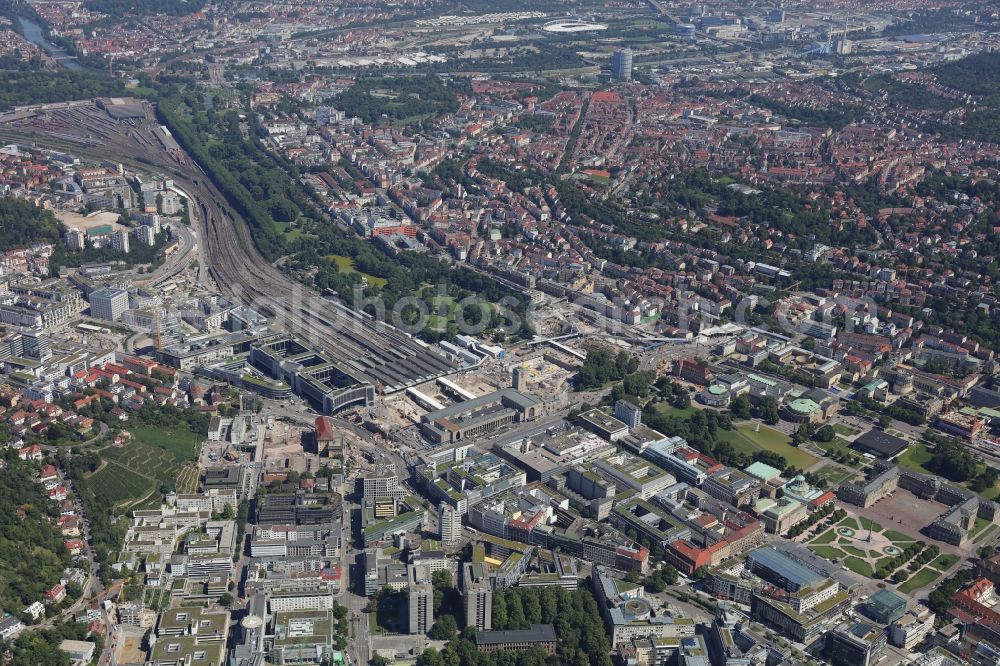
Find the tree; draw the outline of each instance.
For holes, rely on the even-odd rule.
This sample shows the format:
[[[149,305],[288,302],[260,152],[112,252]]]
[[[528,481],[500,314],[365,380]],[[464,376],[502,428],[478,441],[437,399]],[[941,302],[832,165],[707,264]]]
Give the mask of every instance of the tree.
[[[738,419],[745,420],[751,418],[752,414],[752,405],[750,399],[745,393],[735,398],[730,405],[730,410],[733,416]]]
[[[371,657],[370,662],[371,666],[388,666],[391,662],[385,657],[380,654],[376,653]]]
[[[812,438],[815,432],[815,426],[811,423],[807,422],[800,425],[793,434],[792,441],[793,446],[798,446]]]
[[[778,404],[773,397],[767,396],[761,400],[758,410],[759,417],[767,424],[772,425],[779,423],[780,417]]]
[[[836,437],[836,432],[833,427],[827,424],[819,428],[813,435],[812,439],[819,442],[830,442]]]
[[[447,641],[454,640],[457,635],[458,628],[454,616],[449,614],[438,617],[433,626],[430,633],[431,638],[437,640],[445,640]]]

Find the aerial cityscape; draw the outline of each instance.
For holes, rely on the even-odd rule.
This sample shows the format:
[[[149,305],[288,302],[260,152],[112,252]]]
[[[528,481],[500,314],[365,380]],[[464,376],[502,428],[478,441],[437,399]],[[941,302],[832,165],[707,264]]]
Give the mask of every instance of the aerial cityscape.
[[[517,0],[0,0],[0,665],[20,666],[1000,666],[1000,57],[1000,4],[986,0],[813,1]]]

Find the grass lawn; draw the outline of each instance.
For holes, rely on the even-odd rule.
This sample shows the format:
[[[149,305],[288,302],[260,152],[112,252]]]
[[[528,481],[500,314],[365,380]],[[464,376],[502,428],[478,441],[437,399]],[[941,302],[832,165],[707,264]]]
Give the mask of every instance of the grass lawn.
[[[926,586],[938,578],[941,574],[937,571],[928,567],[925,567],[913,575],[906,581],[897,588],[899,592],[906,594]]]
[[[902,467],[923,473],[933,473],[923,466],[932,459],[933,455],[926,444],[921,441],[911,446],[899,457],[897,461]]]
[[[991,524],[987,519],[981,518],[977,516],[974,521],[974,524],[970,531],[970,535],[973,539],[977,536]]]
[[[836,548],[828,546],[809,546],[809,548],[819,556],[831,560],[839,559],[845,556],[844,552]]]
[[[356,273],[366,278],[369,284],[374,287],[381,288],[388,284],[386,279],[377,277],[358,271],[355,267],[354,260],[350,257],[339,255],[328,255],[326,258],[334,262],[337,266],[340,272],[347,273]]]
[[[887,565],[894,558],[890,556],[886,556],[876,560],[875,564],[875,568],[877,569]]]
[[[960,557],[953,554],[942,554],[930,563],[930,566],[942,572],[946,571],[952,567],[955,563],[959,561]]]
[[[304,235],[301,229],[296,228],[289,231],[284,234],[286,242],[293,243]]]
[[[671,405],[667,402],[660,402],[655,405],[655,409],[665,415],[672,416],[676,416],[680,418],[688,418],[698,409],[692,406],[684,409],[681,409]]]
[[[980,543],[984,542],[998,529],[997,525],[991,524],[974,538],[974,543]]]
[[[882,535],[897,544],[901,542],[903,543],[916,541],[913,537],[897,531],[891,530],[886,530]]]
[[[858,432],[857,430],[845,424],[837,424],[832,427],[836,433],[845,437],[856,435]]]
[[[835,437],[828,442],[812,442],[817,446],[825,451],[830,456],[834,456],[838,454],[843,455],[855,455],[856,451],[851,450],[851,443],[842,437]]]
[[[868,518],[864,517],[859,517],[860,525],[860,529],[867,531],[868,530],[877,533],[882,531],[882,526],[878,523]]]
[[[855,470],[838,467],[834,465],[826,465],[816,472],[819,477],[827,481],[830,486],[836,486],[849,481],[857,474]]]
[[[755,431],[757,423],[743,423],[733,430],[719,432],[719,437],[733,445],[736,450],[750,454],[759,450],[767,450],[781,455],[788,465],[804,470],[816,463],[818,459],[804,450],[791,446],[789,437],[777,430],[761,425],[759,432]]]
[[[871,578],[874,572],[870,564],[869,564],[864,560],[857,557],[850,556],[843,559],[843,565],[852,571],[860,575]]]
[[[839,523],[838,526],[847,527],[855,530],[859,529],[858,523],[854,518],[848,517]]]
[[[986,499],[995,500],[1000,496],[1000,481],[992,487],[984,490],[978,493],[981,496]]]
[[[851,546],[843,546],[842,548],[846,553],[862,558],[867,558],[868,556],[867,552],[858,548]]]
[[[811,541],[812,544],[823,545],[831,543],[836,537],[834,530],[830,529],[819,535]]]

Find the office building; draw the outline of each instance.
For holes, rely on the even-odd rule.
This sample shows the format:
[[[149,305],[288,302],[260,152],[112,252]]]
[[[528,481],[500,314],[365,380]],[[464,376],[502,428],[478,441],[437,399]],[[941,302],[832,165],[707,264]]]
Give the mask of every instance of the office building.
[[[889,624],[902,617],[906,610],[906,599],[884,588],[871,594],[865,605],[865,611],[867,615],[880,624]]]
[[[408,625],[410,634],[426,634],[433,625],[434,621],[433,613],[434,591],[429,570],[424,567],[417,567],[411,565],[408,570]]]
[[[906,612],[888,627],[889,641],[892,645],[904,648],[909,651],[924,640],[927,635],[934,630],[935,613],[925,606],[919,605],[912,610]]]
[[[52,357],[52,353],[48,335],[44,332],[28,329],[21,332],[21,339],[23,346],[24,357],[41,362],[45,362]]]
[[[837,627],[826,635],[825,646],[825,653],[833,666],[870,666],[876,662],[886,646],[886,635],[884,630],[877,626],[863,622],[848,622]]]
[[[110,287],[104,287],[91,293],[89,299],[91,315],[95,318],[116,322],[129,307],[129,297],[127,292],[121,289]]]
[[[265,648],[270,645],[270,651],[265,655],[267,663],[276,665],[332,662],[332,648],[334,640],[334,621],[328,610],[301,610],[276,613],[272,620],[271,637],[265,638]]]
[[[521,630],[497,631],[484,631],[476,633],[475,640],[477,649],[481,652],[495,652],[499,651],[512,652],[525,651],[539,646],[550,656],[555,654],[557,640],[553,624],[534,624],[529,629]]]
[[[444,502],[440,502],[438,509],[439,539],[444,546],[455,546],[460,542],[462,534],[462,525],[461,516],[455,508]]]
[[[366,473],[362,476],[362,492],[364,498],[385,497],[391,497],[402,498],[406,494],[404,489],[399,485],[399,480],[393,464],[377,466],[374,471]]]
[[[771,547],[764,547],[751,552],[746,558],[746,567],[749,572],[757,575],[763,579],[792,593],[804,588],[814,586],[823,580],[823,576],[795,560]]]
[[[624,423],[631,429],[637,429],[641,424],[641,409],[630,402],[623,400],[618,400],[614,407],[614,414],[615,418]]]
[[[465,562],[462,569],[462,593],[465,611],[466,626],[474,626],[477,631],[489,631],[492,627],[492,592],[488,576],[483,563],[477,562]]]
[[[631,81],[632,77],[633,55],[631,49],[623,49],[614,52],[612,66],[612,74],[613,78],[619,81]]]

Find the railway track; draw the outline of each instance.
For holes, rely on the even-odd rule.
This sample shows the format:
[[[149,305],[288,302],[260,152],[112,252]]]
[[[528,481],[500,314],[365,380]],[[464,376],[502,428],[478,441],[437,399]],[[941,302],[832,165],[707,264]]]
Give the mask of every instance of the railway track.
[[[267,261],[257,250],[248,224],[225,203],[224,197],[196,163],[185,154],[173,154],[164,149],[153,133],[158,124],[150,112],[145,120],[111,123],[86,108],[82,111],[46,115],[38,127],[0,125],[0,136],[73,152],[83,157],[121,162],[134,169],[159,171],[172,177],[178,186],[192,198],[192,222],[207,261],[209,273],[221,292],[230,299],[267,313],[278,326],[347,367],[368,375],[374,367],[392,368],[403,361],[427,369],[426,375],[439,375],[456,369],[451,363],[390,326],[376,322],[343,306],[324,299],[314,290],[297,282]]]

